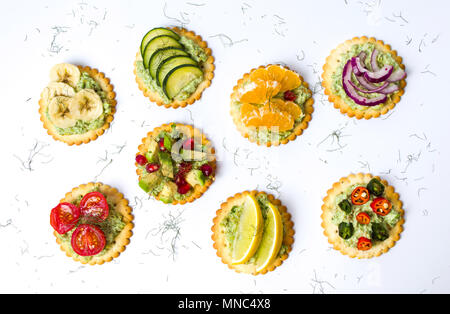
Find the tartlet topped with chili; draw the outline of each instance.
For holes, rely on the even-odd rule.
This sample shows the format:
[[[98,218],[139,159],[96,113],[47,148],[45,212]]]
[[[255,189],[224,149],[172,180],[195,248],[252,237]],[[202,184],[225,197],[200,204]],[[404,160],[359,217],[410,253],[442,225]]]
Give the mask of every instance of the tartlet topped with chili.
[[[368,258],[381,255],[390,249],[400,237],[404,221],[403,216],[402,202],[399,200],[399,196],[386,181],[370,174],[357,173],[340,179],[327,193],[322,206],[322,226],[330,244],[342,253],[351,257]]]

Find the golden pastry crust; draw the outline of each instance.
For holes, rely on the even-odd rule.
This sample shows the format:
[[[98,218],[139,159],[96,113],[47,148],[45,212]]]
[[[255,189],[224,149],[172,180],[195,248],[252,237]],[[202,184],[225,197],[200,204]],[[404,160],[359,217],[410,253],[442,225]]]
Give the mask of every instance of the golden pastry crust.
[[[380,179],[380,177],[369,174],[357,173],[359,174],[352,174],[347,177],[341,178],[338,182],[334,183],[332,188],[327,191],[327,195],[323,200],[324,202],[322,206],[322,226],[324,229],[324,235],[328,237],[328,242],[333,245],[334,249],[338,250],[343,254],[353,258],[357,257],[360,259],[378,256],[386,252],[396,244],[394,243],[400,239],[400,234],[403,230],[404,216],[404,212],[402,208],[402,203],[399,199],[399,194],[395,193],[394,187],[390,186],[387,181]],[[386,240],[379,242],[369,250],[365,251],[361,251],[356,248],[347,246],[342,238],[338,235],[338,226],[333,224],[331,220],[335,210],[335,198],[349,187],[355,184],[360,184],[365,185],[373,178],[378,179],[385,187],[385,197],[391,202],[393,207],[401,213],[401,218],[394,228],[389,231],[390,235]]]
[[[186,136],[201,139],[201,143],[207,147],[208,147],[208,153],[209,163],[213,170],[212,175],[208,179],[203,186],[199,185],[196,185],[191,195],[183,200],[173,200],[171,204],[174,205],[180,204],[181,205],[192,202],[201,197],[215,180],[216,167],[215,150],[212,146],[210,141],[206,137],[204,133],[190,125],[181,124],[177,123],[169,123],[156,128],[149,132],[148,132],[147,136],[142,139],[142,143],[138,147],[138,152],[136,155],[140,154],[144,155],[148,150],[150,142],[153,136],[157,136],[161,131],[166,131],[170,132],[172,125],[176,125],[178,128],[182,128],[182,131]],[[135,162],[136,168],[137,166],[136,172],[138,176],[140,181],[144,172],[143,169],[139,168],[137,162]],[[159,194],[154,197],[158,200],[160,200]]]
[[[175,100],[170,103],[165,103],[157,91],[152,91],[137,74],[137,61],[143,61],[140,52],[136,53],[136,58],[134,64],[134,69],[135,79],[139,88],[143,93],[147,97],[153,102],[154,102],[159,106],[163,106],[167,108],[183,108],[194,103],[195,101],[200,99],[204,90],[211,85],[211,82],[214,76],[214,58],[211,54],[211,49],[207,45],[200,35],[196,35],[193,31],[189,31],[183,28],[175,27],[171,27],[170,29],[178,34],[186,37],[192,40],[203,49],[208,57],[202,66],[203,74],[203,80],[191,96],[185,100],[181,101],[179,100]]]
[[[235,194],[234,196],[228,198],[227,201],[221,204],[221,208],[216,212],[216,216],[213,220],[213,225],[211,229],[213,233],[211,237],[213,241],[213,246],[222,262],[232,269],[239,273],[245,273],[254,275],[263,274],[272,271],[283,263],[287,258],[292,249],[292,245],[294,241],[293,237],[295,232],[293,228],[293,223],[291,220],[291,215],[287,212],[287,208],[283,205],[280,200],[275,199],[273,195],[264,192],[252,191],[243,191],[245,192]],[[259,195],[267,195],[269,202],[276,206],[279,211],[282,218],[284,233],[283,244],[287,246],[285,253],[277,257],[267,268],[260,272],[256,272],[256,266],[251,264],[247,264],[233,265],[231,261],[231,253],[227,243],[225,231],[221,224],[222,220],[226,217],[233,207],[241,205],[248,194]]]
[[[348,60],[340,60],[341,54],[346,52],[352,45],[356,44],[373,43],[381,51],[391,54],[402,69],[406,69],[402,61],[402,57],[398,56],[396,51],[391,49],[391,45],[384,44],[384,42],[371,37],[362,36],[364,37],[356,37],[341,44],[330,53],[323,68],[322,79],[322,86],[325,88],[324,93],[328,96],[328,100],[333,103],[335,108],[340,110],[341,114],[346,114],[350,117],[355,117],[358,119],[365,119],[376,118],[387,113],[387,112],[395,107],[404,93],[404,89],[406,85],[406,80],[404,79],[400,81],[399,90],[393,93],[387,100],[380,109],[374,109],[369,107],[364,110],[358,109],[359,108],[354,109],[343,100],[340,96],[333,94],[332,89],[333,82],[332,75],[335,70],[339,65],[340,62],[345,62]]]
[[[102,127],[87,132],[82,134],[65,135],[61,135],[58,133],[56,128],[48,118],[46,114],[46,107],[48,105],[44,99],[42,93],[39,102],[39,107],[40,119],[43,123],[44,128],[46,129],[48,134],[52,136],[55,140],[64,142],[69,145],[80,145],[84,143],[86,144],[96,139],[104,133],[109,127],[114,118],[114,114],[116,111],[116,104],[114,88],[112,84],[110,84],[110,79],[105,77],[104,73],[100,72],[96,69],[88,66],[82,67],[84,66],[77,65],[81,72],[87,72],[95,81],[99,83],[103,91],[105,92],[107,100],[111,107],[111,112],[105,118],[105,122]]]
[[[114,204],[114,208],[123,216],[123,220],[126,224],[122,230],[115,239],[115,244],[108,248],[108,251],[103,253],[99,256],[94,256],[88,261],[84,260],[83,257],[76,255],[73,251],[70,241],[65,242],[61,241],[56,230],[54,233],[57,242],[60,246],[61,250],[65,252],[68,257],[72,257],[76,261],[83,263],[81,264],[100,265],[112,261],[112,259],[117,258],[130,242],[130,237],[133,235],[132,230],[134,226],[133,221],[132,209],[128,204],[128,200],[124,198],[123,194],[116,189],[108,185],[101,183],[91,183],[81,185],[72,189],[72,191],[67,193],[64,198],[60,200],[60,203],[65,202],[74,202],[81,196],[86,194],[97,188],[107,199],[109,203]]]
[[[233,87],[233,91],[230,97],[231,99],[230,105],[232,110],[230,112],[234,122],[239,132],[246,138],[250,141],[258,144],[259,145],[270,147],[272,146],[278,146],[281,144],[286,144],[290,141],[294,140],[303,133],[303,132],[308,126],[309,122],[312,118],[314,99],[312,98],[312,93],[307,82],[305,82],[302,76],[294,71],[299,77],[302,85],[308,89],[311,94],[311,96],[304,104],[304,115],[303,120],[299,124],[295,126],[291,134],[286,138],[281,140],[264,142],[265,143],[260,142],[258,137],[255,140],[254,136],[251,136],[251,129],[245,126],[242,122],[241,116],[239,111],[233,109],[233,102],[238,99],[238,91],[242,86],[245,81],[249,78],[251,73],[256,70],[261,68],[265,68],[270,66],[273,64],[269,64],[265,66],[260,66],[257,68],[253,68],[249,73],[245,73],[243,77],[237,81],[237,84]],[[287,66],[282,66],[287,69],[290,70]]]

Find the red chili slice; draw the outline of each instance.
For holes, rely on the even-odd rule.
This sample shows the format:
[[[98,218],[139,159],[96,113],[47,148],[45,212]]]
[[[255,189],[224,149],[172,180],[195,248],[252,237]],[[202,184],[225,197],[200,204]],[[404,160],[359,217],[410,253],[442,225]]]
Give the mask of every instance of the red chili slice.
[[[351,200],[354,205],[363,205],[369,201],[370,197],[370,195],[368,189],[364,187],[356,187],[351,194]]]
[[[78,221],[80,217],[80,209],[76,205],[66,202],[58,204],[55,208],[52,209],[50,217],[50,223],[53,228],[60,234],[64,234],[73,229]]]
[[[385,216],[391,212],[392,206],[391,202],[384,198],[380,197],[376,198],[375,198],[370,205],[370,206],[375,213],[380,216]]]
[[[357,214],[356,219],[360,224],[366,225],[370,223],[370,217],[367,213],[363,212],[361,212]]]
[[[80,224],[77,228],[72,234],[71,245],[75,253],[81,256],[92,256],[97,254],[101,252],[104,248],[106,244],[106,240],[105,236],[103,232],[99,227],[92,225],[84,224]]]
[[[95,219],[95,220],[99,222],[104,221],[108,217],[109,213],[109,207],[106,198],[99,192],[92,192],[85,195],[81,200],[80,205],[81,215],[87,217],[91,217]]]
[[[358,240],[357,246],[358,250],[365,251],[366,251],[372,248],[372,241],[369,239],[364,237],[360,237]]]

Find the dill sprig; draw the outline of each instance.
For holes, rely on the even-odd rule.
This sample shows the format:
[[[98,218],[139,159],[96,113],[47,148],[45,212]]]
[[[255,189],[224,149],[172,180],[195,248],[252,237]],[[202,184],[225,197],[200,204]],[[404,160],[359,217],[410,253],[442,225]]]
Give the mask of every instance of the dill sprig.
[[[41,164],[46,164],[52,161],[54,159],[50,155],[46,155],[41,152],[45,149],[45,148],[49,146],[49,144],[36,140],[35,141],[32,147],[29,151],[27,158],[23,159],[16,155],[13,156],[20,161],[21,165],[21,170],[34,171],[33,165],[35,162],[37,157],[43,157],[48,159],[44,161],[41,161]]]
[[[163,216],[164,220],[159,226],[156,230],[153,236],[159,235],[161,243],[166,243],[165,238],[167,235],[169,238],[169,246],[164,248],[169,250],[169,255],[174,261],[178,250],[178,242],[181,236],[181,223],[184,221],[181,216],[183,212],[182,211],[175,215],[169,212],[168,216]]]

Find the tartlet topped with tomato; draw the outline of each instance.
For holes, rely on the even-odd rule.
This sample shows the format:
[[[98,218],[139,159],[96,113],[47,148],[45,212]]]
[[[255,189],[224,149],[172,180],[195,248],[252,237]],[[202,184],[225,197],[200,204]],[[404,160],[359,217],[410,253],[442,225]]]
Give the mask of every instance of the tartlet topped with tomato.
[[[400,237],[404,221],[403,216],[402,202],[399,200],[399,196],[387,182],[371,175],[359,173],[342,178],[327,192],[322,209],[322,225],[325,234],[328,238],[329,243],[333,244],[334,248],[351,257],[368,258],[381,255],[389,250]]]
[[[102,264],[118,257],[129,243],[129,239],[132,235],[133,217],[127,200],[116,189],[101,183],[88,183],[75,188],[64,197],[57,206],[52,209],[50,216],[50,223],[53,228],[57,243],[61,245],[61,250],[65,251],[66,255],[84,264]]]

